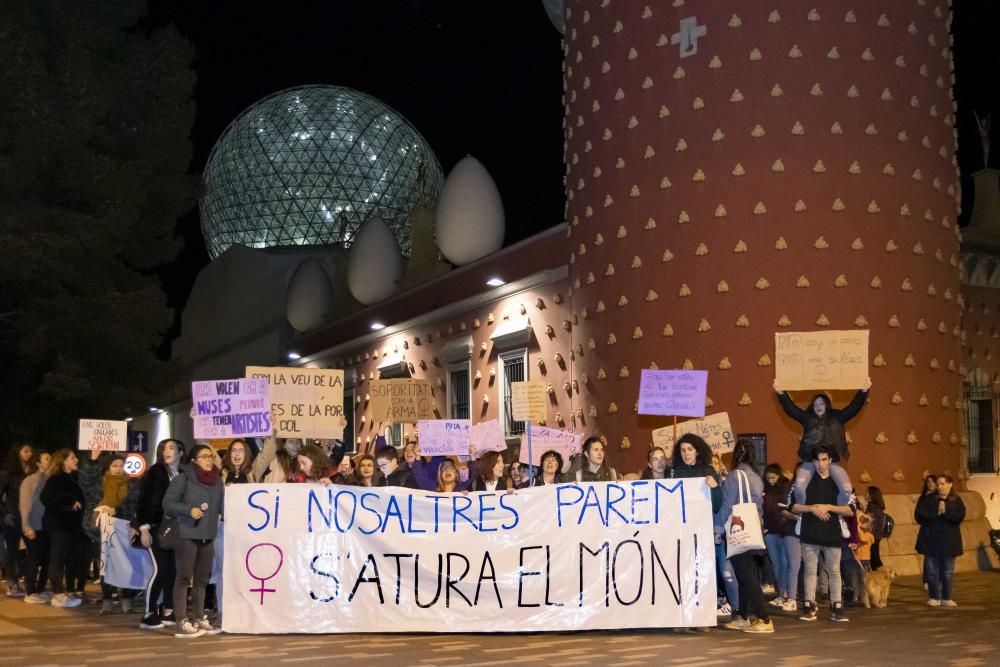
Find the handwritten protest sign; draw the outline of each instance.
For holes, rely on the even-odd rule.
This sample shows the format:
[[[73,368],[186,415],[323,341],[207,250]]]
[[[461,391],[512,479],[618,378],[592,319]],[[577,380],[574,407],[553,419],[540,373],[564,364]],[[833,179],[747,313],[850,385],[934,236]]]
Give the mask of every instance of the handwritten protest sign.
[[[862,389],[869,374],[868,365],[869,330],[835,331],[789,332],[775,334],[775,377],[782,389],[792,390],[803,389]]]
[[[541,456],[547,451],[552,450],[559,452],[566,462],[570,456],[580,453],[581,449],[581,434],[573,432],[549,428],[531,424],[532,451],[530,462],[526,436],[522,435],[519,459],[520,463],[530,463],[536,466],[540,465]]]
[[[707,416],[702,419],[693,419],[678,423],[676,428],[677,438],[689,433],[693,433],[703,438],[709,445],[714,453],[721,454],[729,452],[734,449],[736,439],[727,412],[722,412]],[[674,444],[674,427],[671,425],[652,431],[653,445],[664,449],[667,453],[668,458],[672,456]]]
[[[198,439],[249,437],[269,436],[273,430],[267,380],[262,378],[255,379],[242,378],[238,379],[191,382],[194,408],[194,436]]]
[[[543,382],[511,382],[512,419],[516,421],[528,421],[535,422],[546,419],[547,405],[547,383]]]
[[[648,415],[704,417],[708,373],[704,370],[663,370],[643,369],[641,373],[639,400],[639,414]]]
[[[245,373],[248,378],[263,378],[268,380],[272,414],[275,426],[275,436],[288,438],[342,439],[343,435],[344,408],[343,404],[344,370],[248,366]]]
[[[474,457],[478,458],[484,453],[492,451],[505,451],[508,446],[498,419],[493,419],[488,421],[472,425],[470,431],[470,440],[474,453]]]
[[[416,423],[422,419],[435,419],[435,405],[431,382],[427,380],[407,379],[391,379],[389,380],[375,380],[370,383],[370,397],[372,418],[375,423],[390,424],[399,422]]]
[[[470,440],[470,420],[419,420],[418,425],[418,439],[421,456],[456,455],[468,455]]]
[[[226,489],[222,617],[224,631],[238,634],[397,632],[558,632],[616,628],[712,626],[716,624],[716,581],[710,493],[704,478],[551,485],[504,493],[439,494],[400,488],[270,484],[232,485]]]
[[[88,419],[80,419],[79,423],[78,438],[78,450],[88,450],[97,448],[105,451],[126,451],[128,443],[127,431],[128,423],[123,421]]]

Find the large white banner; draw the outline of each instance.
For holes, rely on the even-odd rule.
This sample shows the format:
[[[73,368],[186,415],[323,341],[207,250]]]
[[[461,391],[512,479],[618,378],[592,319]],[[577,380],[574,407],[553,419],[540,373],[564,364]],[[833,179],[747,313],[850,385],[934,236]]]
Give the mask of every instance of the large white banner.
[[[235,633],[474,632],[564,631],[612,628],[710,626],[716,624],[716,583],[710,495],[703,479],[542,486],[513,493],[438,494],[404,489],[303,485],[230,485],[225,492],[224,631]]]

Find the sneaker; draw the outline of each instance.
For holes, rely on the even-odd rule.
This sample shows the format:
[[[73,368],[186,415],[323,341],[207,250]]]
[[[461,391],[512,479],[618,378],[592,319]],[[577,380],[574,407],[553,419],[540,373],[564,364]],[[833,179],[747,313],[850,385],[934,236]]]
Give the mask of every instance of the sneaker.
[[[99,612],[100,615],[110,615],[114,613],[114,602],[109,599],[103,599],[102,602],[101,608]]]
[[[205,634],[214,635],[220,634],[222,631],[221,627],[217,627],[212,625],[207,616],[204,616],[201,620],[197,622],[198,627],[202,629]]]
[[[727,617],[732,615],[732,610],[730,606],[727,602],[723,602],[717,609],[717,617]]]
[[[169,614],[165,614],[161,613],[159,615],[160,621],[166,626],[171,627],[176,625],[176,618],[172,609]]]
[[[778,608],[783,608],[787,601],[788,600],[780,597],[776,597],[768,602],[769,605]]]
[[[764,621],[757,619],[747,627],[743,629],[743,632],[754,634],[770,634],[774,633],[774,628],[773,624],[770,620]]]
[[[770,584],[765,584],[761,587],[762,589],[762,593],[766,595],[774,594],[776,592],[774,586]]]
[[[165,627],[163,623],[156,613],[151,613],[143,616],[138,627],[141,629],[157,629]]]
[[[934,599],[928,599],[925,604],[928,606],[933,607],[938,607],[942,604],[940,600]]]
[[[845,616],[843,604],[837,603],[832,606],[830,620],[834,622],[849,622],[850,619]]]
[[[73,608],[78,606],[82,603],[80,599],[72,597],[66,594],[57,594],[52,597],[51,606],[59,608]]]
[[[24,597],[24,602],[28,604],[44,605],[50,603],[50,598],[44,595],[40,594],[29,594]]]
[[[812,622],[817,620],[817,611],[814,603],[807,602],[804,606],[803,613],[799,616],[799,620],[808,622]]]
[[[11,598],[21,598],[25,597],[26,593],[24,587],[19,583],[15,583],[8,585],[7,596]]]
[[[177,638],[194,638],[199,637],[205,634],[205,630],[198,625],[192,622],[188,619],[182,619],[177,625],[176,631],[174,635]]]
[[[739,616],[738,616],[723,626],[725,629],[737,631],[746,631],[751,625],[749,621]]]
[[[782,609],[786,612],[798,612],[798,607],[797,603],[795,599],[787,599],[782,605]]]
[[[953,608],[958,606],[956,602],[952,600],[948,599],[946,600],[941,600],[940,602],[940,606]]]

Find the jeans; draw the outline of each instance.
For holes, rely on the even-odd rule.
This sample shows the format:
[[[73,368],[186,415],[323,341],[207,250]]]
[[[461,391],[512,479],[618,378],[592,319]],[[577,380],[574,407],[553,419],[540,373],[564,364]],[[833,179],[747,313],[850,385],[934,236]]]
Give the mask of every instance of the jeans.
[[[803,543],[801,547],[805,571],[804,583],[805,589],[804,596],[805,602],[815,605],[816,597],[818,562],[821,552],[823,557],[825,571],[828,577],[829,582],[830,600],[832,605],[842,603],[842,583],[840,570],[841,548],[837,547],[821,546]]]
[[[762,591],[753,552],[746,552],[733,556],[730,560],[735,572],[739,587],[739,608],[738,615],[747,620],[749,612],[753,611],[757,618],[765,622],[769,621],[769,615]]]
[[[67,571],[73,568],[79,568],[83,560],[82,553],[82,545],[84,538],[82,533],[77,533],[54,530],[50,532],[51,548],[49,560],[50,564],[49,575],[53,594],[65,594],[67,577],[75,578],[76,573],[72,572],[67,575]]]
[[[726,543],[724,537],[720,543],[715,545],[717,569],[722,578],[726,596],[731,607],[734,611],[738,608],[740,603],[739,588],[738,582],[732,565],[726,556]]]
[[[173,553],[160,549],[154,539],[154,544],[149,549],[154,567],[154,572],[150,578],[146,592],[146,601],[145,614],[150,614],[156,610],[162,594],[163,601],[162,606],[164,611],[173,610],[173,589],[176,578],[176,565]]]
[[[924,560],[924,577],[928,585],[928,591],[930,599],[941,600],[952,600],[952,584],[954,571],[955,557],[949,556],[926,556]]]
[[[787,598],[789,589],[788,578],[788,572],[789,568],[788,555],[785,547],[784,538],[780,535],[773,533],[766,533],[764,539],[768,556],[770,560],[774,575],[776,591],[781,597]]]
[[[28,539],[26,535],[24,539],[27,549],[27,555],[25,571],[25,589],[27,594],[36,594],[44,591],[48,574],[50,543],[48,533],[43,530],[36,530],[34,539]]]
[[[840,491],[838,498],[838,505],[845,506],[849,504],[850,498],[853,493],[853,487],[847,471],[838,464],[831,464],[829,468],[829,474]],[[796,504],[806,504],[806,489],[815,472],[815,465],[811,462],[803,462],[796,473],[794,485],[794,496]]]
[[[788,595],[789,599],[796,600],[799,592],[799,579],[802,562],[802,555],[800,538],[794,535],[784,536],[783,541],[786,553],[788,568],[787,577]]]
[[[173,592],[175,614],[178,621],[186,618],[196,621],[201,619],[204,615],[205,590],[211,576],[214,547],[213,541],[195,540],[178,537],[174,552],[177,571]],[[191,587],[191,608],[189,614],[187,600],[187,589]]]

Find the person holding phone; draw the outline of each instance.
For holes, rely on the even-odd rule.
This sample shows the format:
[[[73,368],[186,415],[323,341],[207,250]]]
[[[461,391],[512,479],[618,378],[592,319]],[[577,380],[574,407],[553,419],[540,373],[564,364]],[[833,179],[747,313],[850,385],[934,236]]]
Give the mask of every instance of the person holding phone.
[[[957,603],[952,599],[952,587],[955,559],[963,553],[963,544],[960,526],[965,517],[966,509],[961,498],[955,491],[952,476],[940,473],[936,478],[936,493],[923,495],[919,500],[915,512],[915,519],[920,526],[916,544],[916,551],[924,556],[924,577],[928,585],[928,596],[927,605],[933,607],[958,607]]]

